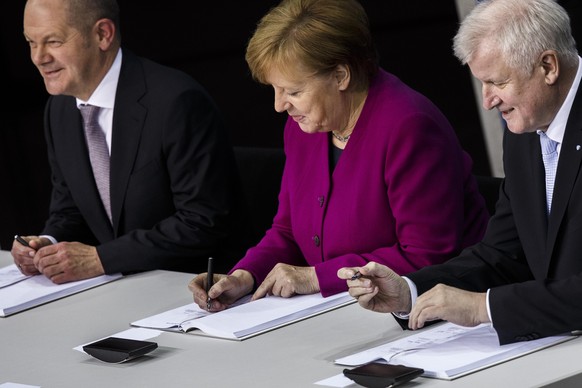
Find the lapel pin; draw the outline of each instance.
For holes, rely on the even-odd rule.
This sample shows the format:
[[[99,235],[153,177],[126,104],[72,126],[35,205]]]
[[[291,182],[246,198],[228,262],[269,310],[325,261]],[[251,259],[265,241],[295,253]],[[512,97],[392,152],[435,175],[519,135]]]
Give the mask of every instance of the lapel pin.
[[[578,152],[581,148],[581,146],[580,145],[576,145],[576,149]]]

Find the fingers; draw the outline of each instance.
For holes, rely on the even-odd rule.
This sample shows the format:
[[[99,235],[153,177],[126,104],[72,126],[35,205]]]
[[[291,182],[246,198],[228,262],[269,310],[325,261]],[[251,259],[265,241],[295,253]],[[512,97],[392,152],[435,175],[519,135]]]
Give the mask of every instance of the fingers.
[[[464,315],[467,307],[464,301],[463,296],[466,292],[441,284],[439,284],[418,297],[414,306],[413,306],[409,315],[409,328],[414,330],[422,328],[429,321],[440,319],[449,321],[453,323],[464,325],[467,322],[459,321],[458,318]]]
[[[376,262],[369,262],[358,270],[364,276],[381,278],[398,277],[398,275],[387,266]]]
[[[257,289],[253,295],[252,300],[259,299],[267,295],[272,295],[287,298],[291,297],[297,294],[312,294],[320,291],[319,285],[314,267],[303,267],[293,266],[286,264],[279,263],[272,269],[263,282]]]
[[[430,320],[438,319],[438,314],[435,314],[435,310],[434,306],[418,307],[415,305],[411,311],[409,316],[409,320],[408,325],[410,330],[416,330],[424,327],[425,323]]]
[[[446,286],[439,284],[418,297],[415,304],[412,308],[409,315],[409,328],[413,330],[419,329],[423,327],[427,321],[437,319],[444,319],[444,312],[443,307],[446,307],[445,298],[443,298],[443,294],[446,290]]]
[[[201,308],[211,310],[208,306],[209,295],[207,294],[206,289],[205,280],[207,276],[207,273],[203,273],[198,275],[189,282],[188,287],[191,292],[192,292],[194,301]],[[215,286],[219,283],[217,283],[213,286]],[[219,296],[219,294],[215,296]]]
[[[363,291],[361,292],[356,296],[355,297],[359,305],[363,307],[368,309],[373,303],[374,298],[378,293],[380,288],[376,287],[368,287],[366,288],[358,288]]]
[[[40,271],[32,264],[17,264],[17,266],[21,272],[23,274],[27,276],[32,276],[40,274]]]
[[[58,251],[52,247],[50,249],[46,248],[38,250],[35,255],[33,261],[35,267],[49,278],[53,275],[57,273],[56,268],[52,268],[52,270],[49,268],[59,264],[58,254],[57,256]]]
[[[35,256],[36,250],[30,247],[25,246],[17,241],[14,241],[11,251],[15,265],[17,266],[21,273],[28,276],[40,274],[38,270],[35,266],[33,261]]]
[[[48,239],[43,237],[31,236],[30,237],[26,237],[26,238],[28,242],[29,246],[35,250],[38,250],[43,247],[50,245],[52,245],[52,242]]]
[[[198,292],[203,289],[203,283],[202,285],[203,280],[206,276],[206,274],[204,273],[198,275],[191,280],[188,284],[188,289],[194,294]]]
[[[14,263],[20,271],[22,273],[26,275],[28,275],[30,271],[35,270],[37,269],[32,264],[32,260],[33,259],[28,259],[28,260],[21,255],[18,254],[13,252],[12,254]],[[31,263],[31,264],[26,263],[28,262]]]
[[[348,289],[349,294],[355,298],[358,298],[363,295],[369,294],[374,291],[373,283],[371,279],[363,277],[365,272],[367,272],[366,275],[369,275],[369,271],[367,271],[362,267],[345,267],[338,270],[337,275],[340,279],[344,279],[347,281]]]
[[[386,266],[375,262],[368,262],[365,266],[361,267],[348,267],[340,268],[337,273],[337,276],[342,279],[349,280],[355,280],[360,277],[386,277],[394,273],[392,270]]]
[[[283,270],[289,266],[279,263],[272,269],[266,277],[264,281],[258,286],[251,299],[253,301],[264,297],[267,295],[283,296],[281,294],[281,282],[280,277],[285,276],[285,271]]]
[[[487,312],[487,292],[472,292],[448,286],[442,284],[438,284],[418,298],[410,313],[409,326],[412,329],[422,328],[429,321],[437,319],[445,320],[463,326],[473,326],[491,321]]]
[[[355,273],[361,273],[359,267],[343,267],[345,268],[340,268],[337,273],[338,278],[346,280],[351,279],[357,274]]]
[[[62,244],[58,244],[56,245],[49,245],[41,248],[37,250],[35,255],[33,259],[33,264],[36,269],[41,273],[50,278],[58,273],[63,272],[60,266],[54,267],[59,264],[60,260],[58,254]]]
[[[373,286],[371,279],[365,278],[362,277],[365,270],[361,267],[346,267],[338,270],[337,276],[341,279],[345,279],[348,286],[348,293],[363,307],[367,307],[372,299],[378,292],[378,288]]]
[[[36,250],[30,247],[23,245],[16,241],[14,241],[11,249],[11,253],[14,259],[17,259],[20,263],[23,261],[28,261],[32,262],[32,258],[35,256]]]
[[[213,312],[224,310],[231,304],[240,298],[240,291],[239,280],[235,277],[229,275],[219,274],[214,274],[215,282],[213,286],[206,293],[206,279],[207,273],[203,273],[198,275],[188,283],[188,288],[193,294],[194,302],[202,309]]]
[[[253,295],[251,299],[252,301],[263,298],[264,297],[268,294],[272,294],[275,295],[273,292],[273,287],[275,283],[275,281],[273,277],[268,277],[261,284],[257,289]]]
[[[83,244],[76,242],[62,242],[57,244],[45,246],[41,248],[37,251],[33,261],[36,268],[44,275],[56,283],[63,283],[71,281],[76,281],[103,275],[105,272],[97,251],[96,247]]]

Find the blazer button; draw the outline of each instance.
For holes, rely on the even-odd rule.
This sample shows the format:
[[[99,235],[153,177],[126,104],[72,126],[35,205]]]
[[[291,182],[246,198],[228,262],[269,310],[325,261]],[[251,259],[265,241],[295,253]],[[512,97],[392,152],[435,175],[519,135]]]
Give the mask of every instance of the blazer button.
[[[318,235],[314,235],[312,239],[313,239],[315,246],[318,247],[320,246],[320,237]]]
[[[324,196],[319,196],[318,198],[319,206],[322,207],[323,207],[324,201]]]

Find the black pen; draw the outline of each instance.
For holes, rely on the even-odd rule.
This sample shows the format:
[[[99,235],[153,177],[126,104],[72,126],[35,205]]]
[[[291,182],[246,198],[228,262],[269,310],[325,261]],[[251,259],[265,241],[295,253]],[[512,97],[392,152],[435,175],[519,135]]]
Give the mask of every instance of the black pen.
[[[22,245],[26,247],[30,247],[30,246],[26,240],[25,240],[20,236],[15,234],[14,239]]]
[[[357,270],[353,276],[352,276],[350,280],[353,280],[351,281],[361,278],[362,274],[358,271]]]
[[[213,264],[213,258],[211,257],[210,256],[208,260],[207,275],[206,292],[208,293],[211,287],[212,287],[214,283]],[[208,295],[207,300],[207,310],[209,311],[211,307],[211,299]]]

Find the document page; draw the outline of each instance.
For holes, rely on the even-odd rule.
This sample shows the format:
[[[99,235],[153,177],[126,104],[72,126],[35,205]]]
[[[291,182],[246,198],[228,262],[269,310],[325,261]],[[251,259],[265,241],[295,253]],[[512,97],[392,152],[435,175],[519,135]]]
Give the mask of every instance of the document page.
[[[184,332],[188,331],[190,326],[189,322],[213,314],[206,310],[202,309],[195,303],[189,303],[191,304],[184,305],[131,323],[131,326],[146,328],[152,328],[169,331]],[[249,302],[251,298],[251,294],[236,301],[230,308]]]
[[[474,327],[463,327],[448,322],[430,327],[407,337],[345,357],[336,360],[335,364],[355,366],[378,360],[384,360],[391,364],[402,364],[407,366],[423,368],[425,372],[422,376],[450,380],[541,349],[576,337],[568,335],[550,337],[504,345],[499,345],[497,335],[491,324],[484,324]]]
[[[13,264],[2,268],[0,268],[0,288],[3,288],[31,277],[26,275],[22,274],[15,264]]]
[[[346,292],[323,298],[321,294],[305,295],[298,295],[288,298],[270,296],[250,302],[250,294],[241,303],[228,309],[214,313],[209,313],[193,303],[174,309],[131,323],[132,326],[158,329],[188,333],[206,335],[219,338],[242,340],[302,319],[345,305],[356,301]]]
[[[10,315],[66,296],[121,278],[122,274],[104,275],[89,279],[61,284],[55,284],[43,275],[37,275],[28,277],[0,288],[0,317],[6,317]],[[10,273],[10,265],[0,270],[3,273]],[[11,274],[6,277],[10,278]]]

